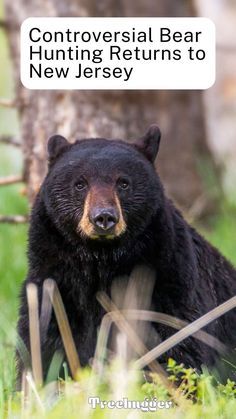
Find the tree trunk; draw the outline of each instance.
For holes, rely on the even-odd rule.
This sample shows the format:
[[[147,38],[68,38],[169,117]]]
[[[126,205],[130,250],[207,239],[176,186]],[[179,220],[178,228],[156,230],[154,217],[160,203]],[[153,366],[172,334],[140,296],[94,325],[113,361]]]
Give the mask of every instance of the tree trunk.
[[[236,203],[235,185],[236,183],[236,143],[235,139],[236,125],[236,74],[235,70],[236,64],[236,49],[234,36],[236,24],[236,5],[235,0],[223,0],[213,1],[195,0],[200,15],[211,18],[216,26],[216,40],[217,48],[216,61],[218,64],[216,67],[216,81],[213,87],[205,91],[203,96],[205,104],[205,108],[208,116],[206,124],[209,148],[215,161],[221,172],[221,182],[224,193],[228,199]]]
[[[61,0],[53,0],[46,2],[19,0],[15,1],[5,0],[6,18],[10,25],[9,36],[11,53],[13,61],[17,101],[20,116],[24,158],[24,177],[27,184],[28,195],[31,203],[46,172],[46,144],[48,137],[54,133],[59,133],[72,141],[76,138],[95,136],[121,138],[129,141],[141,135],[151,123],[158,123],[163,133],[163,141],[157,166],[169,194],[182,208],[189,208],[204,194],[204,185],[198,170],[198,162],[201,157],[210,157],[206,143],[205,126],[204,122],[201,92],[197,91],[45,91],[31,91],[24,88],[19,81],[19,31],[20,25],[25,18],[32,16],[194,16],[194,11],[189,1],[155,0],[131,0],[127,2],[123,0],[72,0],[68,2]]]

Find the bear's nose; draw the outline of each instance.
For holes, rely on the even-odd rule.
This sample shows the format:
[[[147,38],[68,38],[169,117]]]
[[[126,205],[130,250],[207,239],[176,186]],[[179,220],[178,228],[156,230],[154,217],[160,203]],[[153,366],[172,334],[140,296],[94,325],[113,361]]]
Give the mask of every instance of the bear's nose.
[[[91,221],[94,225],[95,227],[104,232],[111,229],[117,224],[118,220],[118,215],[115,209],[113,208],[96,208],[91,212],[90,217]]]

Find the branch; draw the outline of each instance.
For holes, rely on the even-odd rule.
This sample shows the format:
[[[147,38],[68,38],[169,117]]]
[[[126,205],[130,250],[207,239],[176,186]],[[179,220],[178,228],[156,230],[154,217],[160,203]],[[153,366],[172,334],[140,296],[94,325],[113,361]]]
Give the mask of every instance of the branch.
[[[236,48],[235,45],[229,44],[221,44],[217,43],[216,45],[217,49],[218,49],[224,52],[234,53],[236,52]]]
[[[11,175],[13,176],[3,177],[5,178],[0,178],[0,186],[8,185],[12,184],[19,183],[23,182],[23,178],[22,175]]]
[[[23,224],[28,223],[28,216],[20,215],[8,216],[0,215],[0,223],[18,224]]]
[[[0,19],[0,28],[7,29],[8,28],[8,24],[6,20]]]
[[[7,135],[4,135],[0,136],[0,143],[17,147],[21,147],[21,143],[13,137]]]
[[[4,98],[0,98],[0,106],[8,108],[15,108],[17,107],[17,103],[16,100],[13,100]]]
[[[11,22],[7,20],[3,19],[0,19],[0,29],[2,29],[6,31],[19,30],[19,27]]]

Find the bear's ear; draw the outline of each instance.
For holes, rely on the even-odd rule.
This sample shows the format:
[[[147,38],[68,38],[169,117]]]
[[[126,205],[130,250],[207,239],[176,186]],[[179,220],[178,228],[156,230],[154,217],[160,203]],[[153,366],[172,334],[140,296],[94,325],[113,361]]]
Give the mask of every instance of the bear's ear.
[[[158,152],[160,143],[161,135],[160,129],[157,125],[153,124],[149,128],[144,136],[139,139],[134,145],[136,149],[138,149],[141,153],[145,155],[147,159],[153,163],[154,162]]]
[[[71,144],[62,136],[58,135],[54,135],[49,138],[47,146],[48,153],[49,163],[51,163],[61,154],[65,151],[65,149]]]

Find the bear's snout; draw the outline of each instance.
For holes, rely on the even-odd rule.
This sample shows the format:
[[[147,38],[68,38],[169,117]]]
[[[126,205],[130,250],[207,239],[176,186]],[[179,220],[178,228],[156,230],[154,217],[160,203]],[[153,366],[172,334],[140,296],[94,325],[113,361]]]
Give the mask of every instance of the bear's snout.
[[[126,225],[119,199],[115,192],[110,188],[93,186],[87,194],[85,201],[83,215],[79,223],[78,232],[84,236],[94,239],[110,239],[118,237],[126,231]]]
[[[119,219],[119,215],[116,209],[111,207],[107,208],[103,208],[95,207],[90,212],[89,216],[90,220],[94,226],[98,234],[106,234],[112,232],[116,224],[118,223]]]

